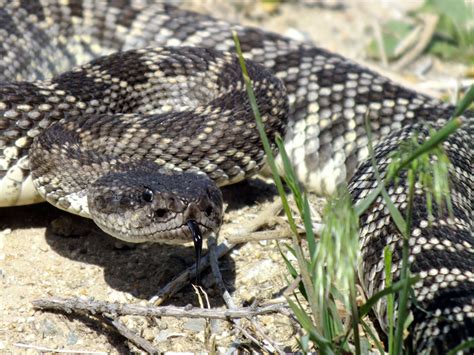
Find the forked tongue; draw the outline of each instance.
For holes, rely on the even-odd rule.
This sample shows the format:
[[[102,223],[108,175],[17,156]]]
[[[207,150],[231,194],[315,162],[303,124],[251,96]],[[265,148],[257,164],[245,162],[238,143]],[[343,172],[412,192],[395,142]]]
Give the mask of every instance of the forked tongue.
[[[199,285],[201,280],[200,279],[200,266],[202,251],[202,236],[198,223],[194,220],[188,220],[187,225],[191,231],[195,249],[196,265],[196,284]]]

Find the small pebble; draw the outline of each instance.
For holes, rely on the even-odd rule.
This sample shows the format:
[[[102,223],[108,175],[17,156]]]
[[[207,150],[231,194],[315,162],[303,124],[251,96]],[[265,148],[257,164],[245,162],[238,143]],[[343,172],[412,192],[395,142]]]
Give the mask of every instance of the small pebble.
[[[142,337],[150,341],[152,341],[156,338],[157,338],[155,329],[151,328],[144,328],[142,332]]]
[[[73,331],[71,331],[68,335],[66,340],[68,345],[75,345],[78,341],[78,335]]]
[[[270,275],[272,275],[275,269],[275,264],[272,260],[266,259],[251,265],[250,270],[246,270],[241,280],[243,283],[247,283],[252,280],[254,282],[262,282],[269,279]],[[258,256],[255,257],[258,258]]]
[[[41,327],[40,332],[41,332],[43,337],[54,336],[62,333],[61,332],[58,328],[57,324],[52,321],[48,319],[44,319],[41,323]]]
[[[204,319],[200,318],[195,318],[191,319],[184,324],[184,329],[199,332],[204,330],[206,326],[206,322]]]
[[[163,330],[158,333],[158,335],[154,338],[154,342],[155,341],[158,343],[166,341],[170,336],[170,333],[168,331],[164,330]]]

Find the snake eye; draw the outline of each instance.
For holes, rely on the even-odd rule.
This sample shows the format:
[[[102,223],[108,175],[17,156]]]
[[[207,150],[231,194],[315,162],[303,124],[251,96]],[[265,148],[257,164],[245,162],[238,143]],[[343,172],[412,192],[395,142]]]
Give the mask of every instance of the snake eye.
[[[142,194],[142,197],[144,201],[148,202],[152,202],[153,200],[153,195],[154,197],[153,191],[149,188],[145,188],[145,189]]]

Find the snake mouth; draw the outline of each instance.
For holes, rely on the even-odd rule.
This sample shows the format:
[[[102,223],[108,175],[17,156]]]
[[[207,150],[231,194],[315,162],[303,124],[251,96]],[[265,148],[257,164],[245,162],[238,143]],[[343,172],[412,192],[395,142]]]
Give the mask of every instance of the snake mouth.
[[[193,242],[196,248],[199,242],[202,246],[202,240],[206,238],[219,227],[205,223],[204,221],[188,220],[181,224],[172,226],[166,229],[155,229],[150,226],[131,230],[129,227],[117,224],[102,223],[106,221],[95,220],[96,225],[106,233],[121,240],[132,243],[153,242],[168,244],[184,244]]]

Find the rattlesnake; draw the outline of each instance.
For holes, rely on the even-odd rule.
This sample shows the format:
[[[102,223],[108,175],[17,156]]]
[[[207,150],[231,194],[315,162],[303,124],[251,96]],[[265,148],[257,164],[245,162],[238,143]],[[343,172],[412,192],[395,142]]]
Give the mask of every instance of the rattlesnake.
[[[307,188],[322,194],[333,192],[337,185],[353,175],[350,187],[355,202],[376,186],[370,162],[356,169],[357,163],[367,157],[367,139],[363,122],[368,114],[375,139],[382,140],[375,153],[381,172],[386,167],[388,153],[396,148],[401,140],[417,132],[426,137],[428,127],[439,128],[452,114],[454,107],[394,84],[387,79],[340,56],[316,47],[257,29],[228,24],[208,16],[181,10],[170,5],[141,2],[123,4],[113,1],[12,1],[0,0],[0,206],[27,204],[41,200],[39,193],[56,206],[84,216],[95,216],[98,225],[111,234],[126,240],[142,241],[155,239],[172,243],[191,239],[197,229],[205,235],[219,228],[222,221],[222,197],[217,186],[239,181],[260,170],[264,160],[234,51],[231,30],[236,30],[241,41],[269,135],[285,134],[285,144],[299,179]],[[428,224],[422,194],[417,194],[410,254],[411,269],[422,277],[414,289],[418,304],[412,307],[414,319],[411,329],[411,345],[418,350],[427,349],[442,353],[474,335],[474,278],[472,220],[472,144],[474,115],[470,111],[462,117],[464,125],[443,145],[454,165],[451,171],[454,218],[442,215],[432,224]],[[362,264],[360,270],[362,284],[369,296],[384,287],[382,252],[386,244],[394,249],[394,278],[399,276],[401,237],[389,219],[383,201],[379,198],[361,219]],[[406,209],[406,192],[403,186],[388,188],[398,207]],[[378,310],[379,316],[385,312],[382,303]],[[100,177],[108,169],[113,174]],[[139,231],[133,238],[130,230]]]

